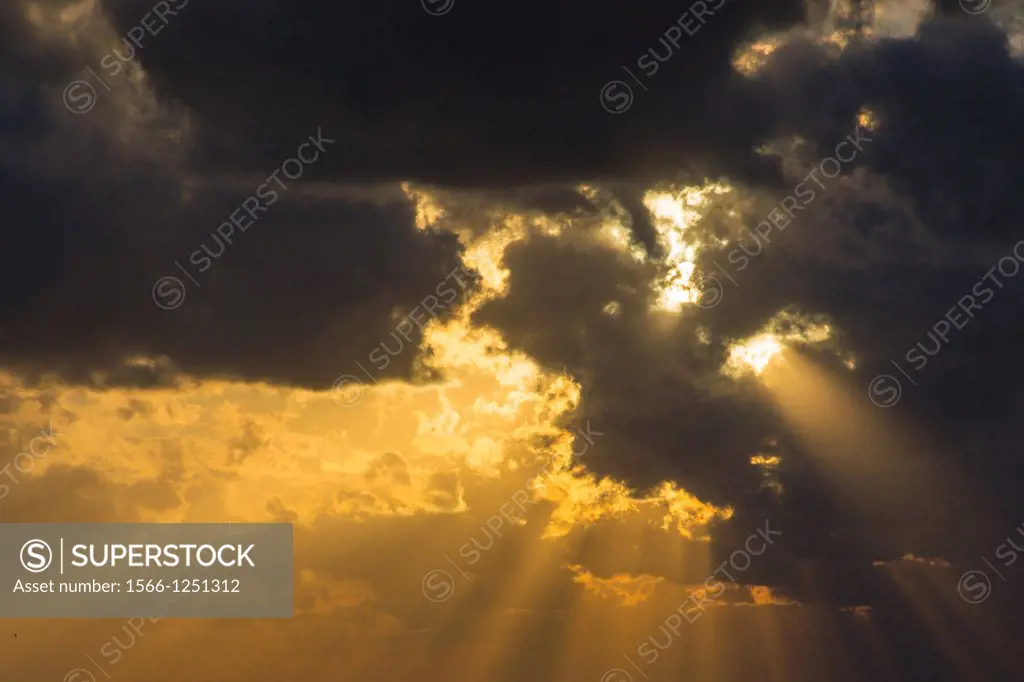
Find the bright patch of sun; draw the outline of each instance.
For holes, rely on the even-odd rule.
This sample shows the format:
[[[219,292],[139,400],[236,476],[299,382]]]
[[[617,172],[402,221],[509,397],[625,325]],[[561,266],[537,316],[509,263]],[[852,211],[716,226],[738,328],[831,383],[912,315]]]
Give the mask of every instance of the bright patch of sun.
[[[727,360],[723,368],[724,373],[734,378],[750,375],[758,376],[765,372],[787,347],[816,346],[832,342],[834,335],[834,328],[821,318],[810,318],[788,310],[783,310],[775,315],[765,328],[753,336],[736,342],[729,349]]]
[[[701,292],[693,284],[697,252],[701,246],[692,233],[691,228],[702,216],[708,204],[715,195],[731,192],[731,187],[720,183],[710,183],[700,187],[688,187],[676,192],[649,191],[644,195],[643,202],[652,215],[659,242],[664,252],[664,260],[668,270],[657,284],[658,297],[655,305],[665,311],[680,311],[685,304],[693,304],[700,300]]]

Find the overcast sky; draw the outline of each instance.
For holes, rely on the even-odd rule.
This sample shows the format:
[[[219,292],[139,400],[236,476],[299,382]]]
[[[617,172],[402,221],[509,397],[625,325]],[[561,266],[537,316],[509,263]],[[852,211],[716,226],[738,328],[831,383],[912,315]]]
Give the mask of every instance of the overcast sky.
[[[747,682],[1020,680],[1017,645],[1024,594],[1022,465],[1024,237],[1018,203],[1024,182],[1024,5],[1014,0],[733,0],[490,4],[465,0],[7,0],[0,8],[0,512],[3,522],[283,522],[295,524],[295,617],[279,620],[87,620],[6,620],[0,638],[4,680],[442,681]],[[43,433],[49,445],[41,456],[30,445]]]

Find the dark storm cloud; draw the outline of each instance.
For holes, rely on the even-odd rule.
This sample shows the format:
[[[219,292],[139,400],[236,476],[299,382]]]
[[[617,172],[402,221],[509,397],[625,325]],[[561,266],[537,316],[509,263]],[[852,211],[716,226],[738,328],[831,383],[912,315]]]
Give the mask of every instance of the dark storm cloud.
[[[142,93],[127,99],[107,92],[106,107],[75,116],[61,105],[59,85],[79,76],[80,66],[58,49],[50,53],[45,31],[33,42],[34,28],[6,5],[4,31],[16,36],[0,53],[0,197],[4,205],[4,246],[0,261],[0,365],[32,381],[52,372],[68,382],[144,386],[175,383],[180,372],[201,377],[230,377],[316,387],[329,387],[346,359],[362,358],[393,330],[396,320],[430,293],[459,263],[460,249],[454,236],[416,229],[412,204],[403,198],[359,197],[308,184],[330,176],[329,165],[343,162],[348,152],[333,143],[331,128],[312,125],[291,141],[289,150],[271,163],[262,158],[230,175],[182,165],[178,160],[193,141],[186,121],[173,110],[150,107]],[[156,305],[165,291],[153,285],[165,277],[176,277],[185,287],[185,301],[170,311]],[[391,363],[385,376],[408,376],[416,353],[406,353]],[[240,206],[259,193],[265,209],[253,222]],[[298,180],[294,165],[279,171],[287,158],[304,157]]]
[[[137,55],[162,97],[178,99],[193,110],[204,141],[203,162],[233,166],[277,160],[308,127],[323,124],[336,131],[346,157],[331,168],[334,175],[362,180],[406,178],[440,184],[487,186],[616,177],[654,178],[680,170],[769,177],[761,160],[752,153],[760,129],[758,112],[729,101],[731,58],[740,41],[768,28],[784,28],[802,19],[802,1],[710,1],[702,23],[686,18],[687,34],[675,23],[690,13],[689,4],[661,0],[628,6],[532,0],[497,9],[488,5],[464,4],[442,17],[430,16],[418,3],[261,0],[242,14],[225,2],[190,2],[167,21],[167,29],[147,40]],[[612,116],[603,109],[598,94],[609,80],[628,78],[622,67],[638,72],[637,60],[651,48],[664,60],[645,93],[634,83],[638,102],[623,116]],[[149,0],[107,2],[123,34],[153,7]]]
[[[859,107],[867,106],[876,112],[885,127],[868,154],[872,170],[885,176],[900,194],[910,197],[922,221],[936,234],[979,238],[1013,234],[1017,229],[1017,197],[1013,190],[1024,173],[1024,161],[1014,152],[1024,140],[1021,114],[1024,110],[1024,72],[1018,59],[1010,57],[1007,36],[988,21],[938,20],[924,23],[914,40],[887,40],[852,47],[836,60],[826,60],[821,50],[798,42],[780,49],[758,80],[780,100],[779,133],[796,132],[825,146],[845,131]]]
[[[330,386],[344,357],[362,357],[392,331],[394,310],[413,306],[458,264],[458,250],[453,236],[417,232],[409,205],[363,203],[289,196],[276,205],[247,233],[236,232],[233,245],[225,246],[213,232],[253,189],[239,183],[233,191],[197,189],[186,201],[180,177],[127,163],[106,176],[59,182],[5,172],[0,177],[9,243],[3,253],[0,352],[4,365],[30,375],[56,371],[68,382],[89,381],[91,371],[110,371],[109,384],[166,382],[177,370],[200,376],[240,377],[311,386]],[[186,285],[186,298],[177,309],[164,310],[154,303],[154,282],[171,275]],[[123,360],[132,355],[167,357],[170,363],[125,366]],[[190,254],[223,254],[203,273],[190,260]],[[397,376],[407,372],[414,356],[411,352],[391,364]],[[176,261],[189,270],[188,276],[177,270]]]

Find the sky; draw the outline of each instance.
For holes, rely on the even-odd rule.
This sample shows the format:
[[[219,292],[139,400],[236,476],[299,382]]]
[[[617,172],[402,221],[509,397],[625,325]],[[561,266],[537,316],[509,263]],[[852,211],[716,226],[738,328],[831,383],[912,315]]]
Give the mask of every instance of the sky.
[[[461,0],[5,0],[0,11],[0,511],[1,522],[292,523],[294,531],[294,617],[283,619],[5,619],[0,630],[0,679],[12,682],[130,680],[480,682],[950,682],[1024,679],[1018,658],[1024,588],[1021,319],[1024,308],[1024,234],[1017,202],[1024,179],[1024,3],[1014,0],[741,0],[491,4]]]

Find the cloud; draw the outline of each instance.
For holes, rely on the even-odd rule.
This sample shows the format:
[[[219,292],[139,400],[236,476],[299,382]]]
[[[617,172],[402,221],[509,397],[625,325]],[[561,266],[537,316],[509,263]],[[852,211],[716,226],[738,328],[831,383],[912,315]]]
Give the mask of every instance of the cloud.
[[[802,2],[706,3],[709,10],[701,22],[682,18],[688,7],[661,0],[638,7],[590,7],[584,13],[569,2],[525,2],[496,15],[489,8],[465,6],[438,19],[414,4],[390,1],[368,7],[349,2],[309,2],[300,8],[283,0],[261,0],[259,9],[243,16],[197,2],[187,3],[162,35],[150,37],[138,56],[162,98],[181,102],[193,112],[202,143],[197,153],[202,163],[234,168],[273,164],[311,125],[337,131],[340,152],[327,170],[336,177],[366,181],[410,179],[442,185],[492,187],[601,178],[652,178],[680,169],[770,178],[770,169],[751,152],[760,131],[755,115],[731,100],[729,70],[733,48],[755,27],[786,27],[802,19]],[[628,78],[623,67],[639,74],[637,60],[652,48],[665,60],[644,90],[633,84],[637,102],[626,116],[613,117],[601,106],[600,92],[608,81]],[[128,31],[151,6],[144,0],[113,3],[111,9],[120,33]]]
[[[574,573],[573,581],[584,585],[587,590],[598,597],[615,601],[627,606],[634,605],[648,600],[653,594],[655,586],[665,578],[655,576],[619,574],[606,578],[600,578],[585,570],[580,565],[572,565],[567,567]]]
[[[728,3],[674,53],[621,116],[601,108],[600,89],[661,41],[681,10],[665,2],[576,13],[563,3],[488,9],[460,4],[446,18],[430,17],[413,5],[258,2],[240,14],[222,3],[190,3],[136,55],[142,70],[129,70],[83,115],[68,111],[62,93],[151,7],[137,0],[91,6],[114,14],[115,27],[75,19],[83,4],[48,2],[0,8],[0,189],[8,241],[0,256],[0,363],[15,375],[0,402],[15,424],[2,454],[13,457],[56,398],[76,415],[67,437],[4,501],[5,520],[187,520],[275,518],[297,522],[302,618],[286,635],[261,623],[236,626],[260,643],[251,670],[310,680],[336,666],[304,671],[288,654],[296,650],[367,655],[343,670],[359,679],[400,678],[378,660],[394,650],[410,652],[403,671],[472,669],[477,661],[417,658],[430,642],[461,654],[484,632],[515,672],[554,671],[555,647],[527,646],[564,630],[567,622],[613,622],[614,601],[578,599],[589,589],[656,610],[666,583],[697,584],[767,519],[783,536],[745,572],[737,603],[823,605],[870,612],[894,653],[921,631],[907,625],[904,571],[877,571],[872,560],[900,555],[939,581],[988,542],[983,531],[1018,512],[1021,375],[1016,317],[1024,291],[1009,277],[958,336],[950,336],[900,402],[901,422],[928,425],[912,438],[884,443],[886,420],[840,421],[871,410],[867,382],[921,343],[935,344],[936,325],[1015,246],[1024,81],[1003,33],[983,17],[930,20],[914,35],[857,41],[837,18],[796,30],[803,3]],[[836,336],[797,355],[841,388],[803,398],[820,429],[835,428],[833,460],[816,453],[763,379],[722,372],[738,342],[771,327],[782,315],[825,321]],[[395,333],[399,322],[464,261],[483,279],[456,299],[424,340],[419,331],[342,418],[325,389]],[[769,241],[753,231],[861,119],[871,121],[865,150]],[[334,139],[254,225],[226,245],[213,234],[306,139]],[[421,576],[482,535],[497,545],[464,578],[444,619],[419,595]],[[484,530],[503,501],[552,455],[560,467],[522,524],[507,523],[497,541]],[[773,30],[772,49],[746,76],[731,68],[738,47]],[[181,306],[165,311],[153,297],[156,281],[177,276],[186,288]],[[706,618],[796,618],[803,609],[714,609]],[[900,660],[905,669],[945,670],[946,659],[918,646]],[[577,452],[554,420],[600,432],[593,448]],[[723,281],[717,305],[685,298],[712,275]],[[736,249],[758,253],[742,271],[720,272]],[[590,650],[573,652],[580,671],[601,680]],[[336,632],[366,634],[349,649],[336,647]],[[669,217],[650,208],[650,191],[669,199]],[[720,180],[691,206],[687,187]],[[586,396],[574,413],[568,404],[576,380]],[[772,458],[772,487],[754,457]],[[918,566],[921,557],[946,556],[950,565]],[[520,589],[529,577],[545,587],[542,596]]]
[[[43,5],[34,14],[24,7],[11,19],[26,31],[0,54],[0,196],[6,207],[6,247],[0,255],[0,363],[33,383],[55,374],[65,382],[113,386],[178,385],[184,376],[237,378],[309,387],[331,386],[343,361],[364,360],[405,314],[433,292],[460,263],[460,248],[454,235],[416,229],[412,204],[398,191],[385,199],[371,191],[317,193],[310,183],[323,178],[329,158],[346,154],[325,140],[334,133],[321,121],[290,141],[288,154],[228,174],[181,162],[196,142],[189,113],[155,101],[144,78],[127,78],[103,109],[74,115],[61,103],[60,79],[74,77],[72,56],[90,59],[89,41],[63,44],[63,52],[48,49],[61,18],[57,6]],[[415,351],[394,359],[380,378],[411,377]],[[315,161],[295,167],[296,148],[305,141],[302,157]],[[103,26],[100,17],[90,15],[90,26]],[[418,328],[408,337],[415,345],[421,336]]]

